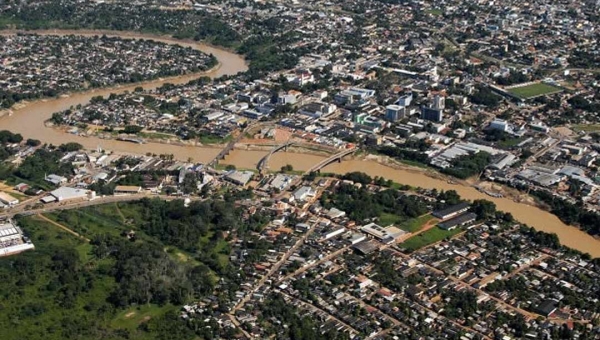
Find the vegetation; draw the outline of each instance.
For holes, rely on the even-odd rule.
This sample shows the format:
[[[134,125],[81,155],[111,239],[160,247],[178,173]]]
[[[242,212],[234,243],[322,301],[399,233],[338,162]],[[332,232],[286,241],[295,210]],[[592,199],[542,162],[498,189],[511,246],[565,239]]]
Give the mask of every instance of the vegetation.
[[[11,333],[1,332],[3,339],[100,339],[178,339],[213,338],[220,328],[215,325],[211,328],[201,320],[184,321],[174,312],[175,306],[200,299],[213,292],[217,275],[234,284],[238,272],[228,264],[229,247],[223,232],[234,232],[244,235],[256,230],[267,221],[261,214],[242,219],[242,211],[234,207],[232,199],[225,201],[210,200],[192,203],[189,208],[184,207],[182,201],[169,202],[146,199],[136,202],[111,204],[54,213],[47,216],[90,238],[88,243],[36,217],[21,218],[18,222],[36,245],[36,251],[26,252],[18,256],[0,259],[0,287],[3,313],[0,313],[0,326]],[[221,294],[228,294],[238,288],[228,287]],[[183,261],[178,254],[184,254],[194,260]]]
[[[531,192],[534,196],[549,206],[551,212],[558,217],[564,222],[568,224],[576,224],[585,231],[593,235],[596,235],[600,233],[600,215],[595,212],[586,210],[581,204],[574,204],[553,196],[552,194],[541,190]]]
[[[0,133],[0,161],[4,161],[14,154],[14,150],[7,145],[9,144],[20,143],[24,138],[19,134],[14,134],[6,130],[2,130]]]
[[[462,156],[454,159],[452,163],[452,167],[448,168],[442,169],[442,172],[456,177],[458,178],[465,179],[482,172],[486,168],[490,161],[491,157],[489,153],[481,151],[473,155]]]
[[[255,79],[270,71],[293,68],[297,63],[298,56],[309,51],[300,50],[296,52],[285,48],[299,39],[299,33],[290,30],[281,34],[275,34],[285,27],[275,20],[248,20],[247,27],[257,32],[246,39],[216,15],[204,11],[188,10],[166,11],[156,8],[117,3],[104,3],[93,6],[85,6],[75,3],[67,3],[57,0],[50,0],[34,6],[16,6],[12,9],[0,14],[0,28],[16,27],[23,29],[78,29],[82,28],[95,29],[105,29],[121,31],[138,31],[150,33],[170,34],[179,39],[187,39],[202,40],[215,45],[236,49],[238,53],[244,54],[249,61],[248,78]]]
[[[492,108],[498,107],[501,97],[491,91],[488,87],[484,87],[480,86],[477,91],[470,97],[470,101],[475,104],[483,105]]]
[[[262,307],[265,318],[273,318],[282,324],[286,325],[277,336],[277,338],[285,339],[302,340],[330,339],[335,340],[342,340],[349,339],[348,334],[339,332],[334,329],[328,331],[324,334],[320,334],[319,325],[313,319],[307,316],[302,316],[302,313],[294,306],[286,302],[281,295],[272,294],[265,302]]]
[[[399,245],[399,247],[403,248],[407,251],[411,252],[421,248],[428,245],[447,239],[463,231],[459,228],[451,230],[444,230],[440,228],[436,227],[414,236],[408,239]]]
[[[362,221],[378,217],[385,213],[397,216],[399,220],[405,220],[423,215],[428,211],[426,203],[416,196],[405,196],[397,190],[389,189],[373,193],[364,188],[358,188],[355,186],[347,184],[340,184],[333,194],[324,193],[320,199],[322,205],[326,208],[335,207],[347,213],[350,218],[356,221]]]
[[[417,218],[412,219],[398,225],[398,227],[408,232],[416,232],[422,229],[425,225],[435,223],[436,219],[430,214],[426,214]]]
[[[50,188],[49,184],[45,181],[45,176],[49,174],[56,174],[62,176],[70,175],[73,174],[73,167],[70,163],[60,162],[60,160],[64,155],[64,150],[68,150],[71,148],[67,146],[58,149],[52,150],[41,148],[36,150],[34,154],[26,158],[18,168],[6,170],[8,171],[3,174],[4,178],[8,179],[14,182],[24,181],[46,189]]]

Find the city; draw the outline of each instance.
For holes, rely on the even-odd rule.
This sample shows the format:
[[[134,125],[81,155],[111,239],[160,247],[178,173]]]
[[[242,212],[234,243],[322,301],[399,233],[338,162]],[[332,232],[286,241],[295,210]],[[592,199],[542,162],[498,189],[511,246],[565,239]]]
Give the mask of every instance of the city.
[[[598,3],[540,0],[532,2],[410,1],[112,1],[43,0],[30,3],[11,1],[0,4],[0,104],[6,109],[0,112],[0,275],[6,292],[0,319],[2,338],[60,338],[171,339],[599,339],[600,211],[600,161]]]

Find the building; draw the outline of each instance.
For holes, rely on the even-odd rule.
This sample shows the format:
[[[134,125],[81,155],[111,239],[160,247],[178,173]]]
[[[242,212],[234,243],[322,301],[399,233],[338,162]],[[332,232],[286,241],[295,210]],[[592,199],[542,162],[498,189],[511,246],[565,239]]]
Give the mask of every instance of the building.
[[[510,131],[509,130],[509,123],[505,120],[499,119],[495,119],[490,123],[489,128],[489,129],[496,130],[500,130],[506,132]]]
[[[0,203],[10,207],[17,205],[19,202],[19,200],[8,194],[4,192],[0,192]]]
[[[370,240],[364,240],[353,245],[352,248],[361,253],[365,255],[368,255],[379,249],[381,245],[382,244],[377,241],[372,239]]]
[[[501,156],[500,157],[496,162],[495,162],[490,165],[490,168],[497,170],[501,170],[507,166],[512,164],[518,159],[513,154],[509,153],[506,154]]]
[[[402,96],[397,100],[396,104],[400,106],[406,107],[410,106],[411,103],[413,98],[411,93],[407,95]]]
[[[308,186],[302,186],[302,187],[295,191],[293,195],[293,196],[296,201],[305,201],[306,199],[310,197],[314,197],[316,194],[316,192],[312,187]]]
[[[438,108],[429,107],[423,106],[421,109],[421,118],[425,120],[436,122],[441,122],[443,119],[443,110]]]
[[[270,188],[276,189],[282,191],[286,189],[292,182],[294,177],[283,174],[277,174],[269,184]]]
[[[32,242],[24,236],[22,230],[14,223],[10,220],[6,221],[0,222],[0,257],[19,253],[26,250],[33,249],[35,248]]]
[[[252,178],[254,175],[254,173],[250,171],[241,171],[233,170],[226,174],[224,178],[228,181],[233,183],[237,185],[245,186]]]
[[[142,187],[140,186],[125,186],[119,185],[121,186],[116,186],[114,190],[114,194],[136,194],[141,192],[142,191]]]
[[[59,202],[75,200],[94,199],[96,194],[94,191],[84,189],[67,187],[61,187],[49,193],[49,195],[40,200],[44,203]]]
[[[324,233],[322,238],[323,240],[327,240],[339,235],[343,234],[346,230],[346,228],[344,227],[340,227],[329,231],[328,231]]]
[[[466,213],[461,215],[460,215],[440,223],[438,225],[441,229],[448,230],[452,230],[456,228],[457,227],[472,223],[476,220],[477,216],[475,213]]]
[[[389,105],[386,107],[385,118],[386,120],[391,122],[395,122],[399,120],[404,118],[406,114],[406,109],[404,106],[396,105]]]
[[[439,95],[435,95],[433,99],[432,108],[442,110],[445,108],[445,98]]]
[[[556,311],[558,307],[558,305],[557,301],[552,299],[548,299],[541,302],[536,309],[537,309],[537,312],[546,317],[548,317]]]
[[[467,202],[464,202],[457,204],[447,208],[441,210],[435,211],[432,214],[433,216],[442,220],[447,220],[457,216],[465,212],[470,208],[470,204]]]
[[[244,110],[243,115],[251,119],[255,119],[256,120],[260,119],[265,115],[262,113],[254,110],[248,109],[246,110]]]
[[[309,116],[313,118],[317,118],[326,117],[334,113],[337,109],[336,105],[317,102],[313,102],[305,105],[299,109],[298,113]]]
[[[57,186],[65,184],[67,182],[67,178],[53,174],[52,174],[45,176],[45,180]]]
[[[406,232],[402,230],[395,227],[390,227],[384,228],[374,223],[371,223],[361,227],[361,231],[372,236],[382,242],[387,244],[395,242],[395,240],[406,234]]]

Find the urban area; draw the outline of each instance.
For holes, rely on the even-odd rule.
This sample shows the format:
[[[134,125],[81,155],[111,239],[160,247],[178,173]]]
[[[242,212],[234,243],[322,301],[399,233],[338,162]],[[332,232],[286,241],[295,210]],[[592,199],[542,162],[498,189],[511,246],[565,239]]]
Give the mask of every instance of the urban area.
[[[351,0],[269,1],[109,1],[42,0],[33,2],[7,1],[0,4],[0,140],[0,337],[11,339],[600,339],[600,118],[599,1],[536,0],[531,2]],[[435,178],[444,188],[385,175],[369,168],[375,165]],[[563,229],[553,234],[541,224],[528,223],[511,206],[527,206]],[[339,167],[347,161],[368,164],[359,170]],[[585,246],[564,239],[567,233],[577,234]]]

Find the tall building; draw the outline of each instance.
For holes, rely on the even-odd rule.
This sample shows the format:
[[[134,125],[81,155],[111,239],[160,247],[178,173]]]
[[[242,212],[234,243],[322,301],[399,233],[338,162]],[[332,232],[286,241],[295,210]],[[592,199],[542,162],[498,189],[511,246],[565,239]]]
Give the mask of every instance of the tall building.
[[[395,122],[405,117],[406,113],[406,109],[404,106],[396,105],[388,105],[386,108],[385,118],[386,120],[391,122]]]
[[[439,95],[435,95],[433,99],[433,103],[432,107],[435,109],[438,109],[443,110],[445,107],[445,98]]]
[[[406,107],[410,106],[412,99],[412,93],[410,94],[401,96],[396,103],[397,105]]]
[[[421,118],[425,120],[436,122],[441,122],[443,119],[443,110],[438,108],[430,107],[423,106],[421,109]]]

